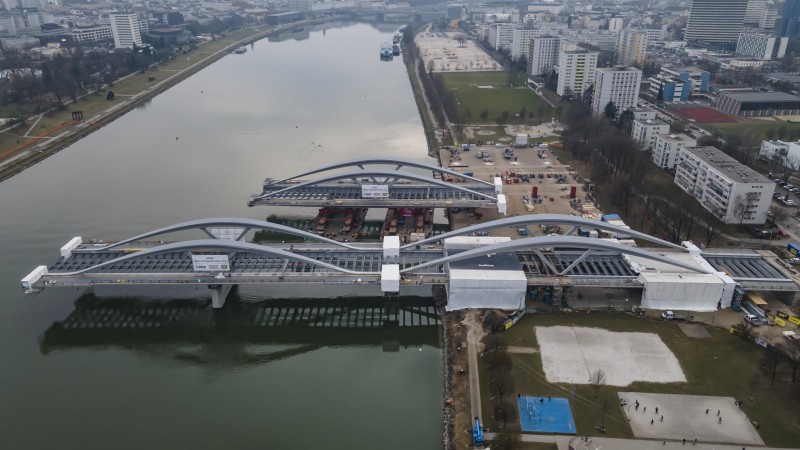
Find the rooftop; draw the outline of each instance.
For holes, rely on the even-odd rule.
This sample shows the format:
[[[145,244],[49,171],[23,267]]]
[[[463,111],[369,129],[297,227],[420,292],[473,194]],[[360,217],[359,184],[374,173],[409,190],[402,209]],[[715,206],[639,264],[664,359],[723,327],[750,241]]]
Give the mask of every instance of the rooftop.
[[[667,142],[674,143],[684,142],[686,143],[693,142],[697,142],[692,138],[684,134],[662,134],[657,137]]]
[[[760,102],[783,101],[800,102],[800,97],[781,92],[727,92],[722,95],[744,102]]]
[[[732,181],[737,183],[766,184],[774,184],[771,180],[747,166],[741,164],[733,158],[727,155],[714,147],[706,146],[701,147],[686,147],[682,150],[690,153],[707,163]]]

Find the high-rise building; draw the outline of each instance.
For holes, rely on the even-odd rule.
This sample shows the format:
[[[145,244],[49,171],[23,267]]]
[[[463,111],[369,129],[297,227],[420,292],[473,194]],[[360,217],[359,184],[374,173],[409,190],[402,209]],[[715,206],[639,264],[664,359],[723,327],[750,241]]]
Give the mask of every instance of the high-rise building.
[[[786,0],[785,2],[779,29],[778,32],[779,36],[784,37],[792,37],[796,35],[800,26],[800,0]]]
[[[735,45],[743,28],[745,14],[749,0],[693,0],[685,33],[685,41],[696,42],[730,48]]]
[[[642,75],[642,71],[635,68],[629,68],[618,66],[613,68],[598,68],[595,72],[594,88],[592,108],[595,114],[603,114],[607,106],[611,101],[615,105],[618,116],[626,109],[637,105]]]
[[[775,23],[777,19],[777,10],[769,8],[765,8],[762,12],[759,22],[759,28],[767,30],[771,30],[775,28]]]
[[[140,22],[137,14],[111,14],[111,28],[114,40],[115,47],[120,48],[131,48],[142,45]]]
[[[535,37],[530,40],[530,51],[528,57],[528,71],[530,75],[542,75],[550,72],[558,61],[561,38],[554,36],[545,36],[541,37]]]
[[[512,59],[517,60],[523,55],[527,58],[529,58],[531,39],[536,36],[540,35],[539,30],[528,28],[518,28],[514,30],[513,39],[510,50]]]
[[[581,49],[563,51],[559,52],[559,57],[557,69],[558,75],[557,93],[562,96],[569,95],[582,95],[586,89],[594,82],[594,76],[597,64],[599,53]]]
[[[620,32],[618,36],[615,52],[615,59],[617,64],[628,66],[635,63],[641,65],[644,63],[648,38],[646,32],[642,30],[630,29],[625,29]]]
[[[748,2],[745,14],[744,23],[754,25],[759,23],[764,10],[766,9],[766,0],[748,0]]]
[[[514,37],[515,25],[508,23],[499,23],[492,26],[489,30],[489,41],[495,50],[510,50],[513,43]]]
[[[789,39],[785,37],[777,37],[773,34],[755,33],[741,33],[736,48],[736,53],[742,55],[755,57],[762,60],[770,60],[774,58],[784,58]]]

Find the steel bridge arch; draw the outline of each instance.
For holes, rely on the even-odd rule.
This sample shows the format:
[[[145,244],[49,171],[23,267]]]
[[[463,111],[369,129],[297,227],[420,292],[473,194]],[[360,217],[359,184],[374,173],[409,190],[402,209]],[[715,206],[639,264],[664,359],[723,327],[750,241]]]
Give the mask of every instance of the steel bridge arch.
[[[537,249],[556,247],[576,248],[586,250],[587,254],[593,251],[609,251],[636,256],[660,262],[703,274],[710,273],[703,270],[656,253],[620,244],[592,238],[569,236],[546,236],[520,239],[476,248],[403,269],[399,272],[406,273],[427,267],[489,255],[496,253],[526,249]]]
[[[430,170],[435,172],[448,174],[493,187],[493,184],[464,174],[441,167],[409,160],[380,157],[372,158],[356,159],[328,165],[309,171],[275,182],[280,183],[299,178],[320,173],[347,167],[357,167],[363,170],[365,165],[396,165],[395,171],[397,171],[402,167],[412,167],[422,169]]]
[[[251,201],[258,199],[266,199],[276,195],[309,186],[313,186],[324,182],[348,179],[360,181],[360,179],[367,177],[372,177],[385,178],[387,181],[391,179],[403,179],[417,181],[451,189],[467,193],[493,201],[497,201],[496,197],[475,191],[453,183],[448,183],[443,181],[414,174],[388,171],[368,171],[364,171],[350,172],[327,176],[316,180],[308,181],[290,185],[287,187],[273,192],[258,194],[251,197]]]
[[[242,239],[246,233],[254,229],[278,232],[323,242],[355,250],[361,250],[362,248],[314,234],[306,231],[271,222],[252,219],[223,217],[221,218],[210,218],[187,221],[153,230],[106,246],[93,248],[84,250],[89,252],[110,250],[137,241],[156,236],[174,232],[198,229],[208,234],[210,238],[216,240],[206,228],[228,226],[241,227],[245,228],[236,241]]]
[[[326,268],[345,274],[354,275],[375,275],[381,272],[359,272],[346,269],[298,254],[275,248],[245,242],[214,239],[201,239],[165,244],[122,256],[75,272],[51,273],[51,275],[64,276],[80,275],[110,265],[126,261],[169,252],[178,252],[196,250],[225,251],[244,252],[277,256]]]
[[[489,222],[473,225],[401,246],[401,248],[409,248],[434,242],[438,242],[448,238],[488,230],[505,226],[511,226],[545,224],[560,224],[598,228],[603,230],[620,232],[639,239],[688,252],[685,247],[663,240],[635,230],[624,228],[604,222],[577,216],[554,214],[530,214],[499,219]]]

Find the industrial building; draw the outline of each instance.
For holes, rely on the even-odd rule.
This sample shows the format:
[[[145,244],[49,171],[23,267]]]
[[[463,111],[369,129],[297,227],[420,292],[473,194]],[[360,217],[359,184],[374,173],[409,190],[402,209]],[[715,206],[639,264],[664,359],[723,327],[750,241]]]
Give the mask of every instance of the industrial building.
[[[662,119],[648,119],[644,120],[633,120],[632,135],[633,140],[637,142],[641,150],[645,151],[650,150],[655,146],[657,136],[669,133],[670,129],[670,125]]]
[[[781,92],[764,92],[753,91],[749,92],[726,92],[721,94],[717,103],[717,109],[728,114],[745,117],[764,117],[788,115],[796,115],[800,114],[800,97]]]
[[[723,222],[731,224],[764,224],[775,188],[775,183],[749,167],[742,164],[714,147],[705,146],[680,148],[674,181],[680,188],[697,199],[700,204]]]
[[[663,169],[674,170],[677,163],[679,151],[683,148],[696,146],[697,141],[686,135],[682,134],[660,134],[655,137],[655,142],[652,148],[651,158],[656,165]]]
[[[599,68],[595,70],[594,91],[593,98],[592,109],[595,114],[602,114],[609,102],[613,102],[617,109],[618,116],[626,109],[637,105],[640,89],[642,71],[635,68],[629,68],[617,66],[613,68]]]
[[[571,51],[560,51],[557,68],[558,76],[557,93],[562,96],[575,94],[580,95],[594,82],[594,76],[597,64],[599,52],[585,50],[575,50]]]

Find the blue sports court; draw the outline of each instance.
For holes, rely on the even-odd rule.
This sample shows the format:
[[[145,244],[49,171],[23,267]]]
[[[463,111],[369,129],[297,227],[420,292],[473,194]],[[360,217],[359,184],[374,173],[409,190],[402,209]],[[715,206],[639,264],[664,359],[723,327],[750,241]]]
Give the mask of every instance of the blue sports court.
[[[521,428],[523,432],[539,432],[565,434],[577,434],[574,422],[568,400],[564,398],[532,397],[524,396],[519,396],[517,399]]]

